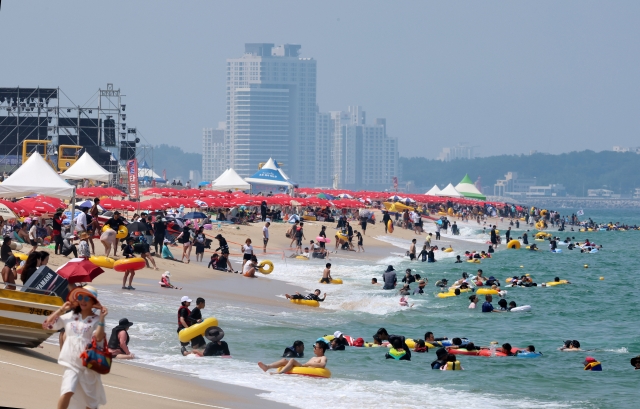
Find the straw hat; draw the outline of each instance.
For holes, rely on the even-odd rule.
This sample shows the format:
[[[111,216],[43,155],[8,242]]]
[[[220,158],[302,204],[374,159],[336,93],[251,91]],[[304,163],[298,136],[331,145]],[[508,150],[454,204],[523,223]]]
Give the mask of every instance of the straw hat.
[[[98,298],[98,291],[93,286],[87,285],[88,286],[74,288],[67,296],[67,301],[76,301],[78,295],[86,295],[92,298],[95,302],[93,308],[102,308],[102,307]]]

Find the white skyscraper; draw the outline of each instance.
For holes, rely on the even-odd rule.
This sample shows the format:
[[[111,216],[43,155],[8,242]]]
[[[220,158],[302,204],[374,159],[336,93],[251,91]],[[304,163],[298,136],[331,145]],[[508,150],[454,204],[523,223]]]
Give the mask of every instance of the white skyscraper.
[[[227,167],[227,153],[225,143],[225,122],[220,122],[217,129],[209,128],[203,128],[202,164],[202,177],[204,181],[213,181],[225,171]]]
[[[326,115],[330,115],[331,145],[328,165],[333,169],[331,177],[337,184],[338,188],[355,189],[386,189],[392,187],[392,178],[398,176],[398,152],[397,139],[388,137],[386,133],[386,119],[376,119],[373,125],[366,125],[366,115],[361,106],[350,106],[347,112],[341,111],[335,111],[328,114],[318,113],[318,121],[323,122]],[[316,157],[318,162],[322,159],[318,150]],[[317,138],[323,138],[320,134]]]
[[[316,154],[315,165],[315,187],[331,187],[333,183],[333,138],[331,115],[330,113],[317,113],[316,120],[316,129],[315,150]]]
[[[247,43],[245,47],[245,54],[239,58],[227,59],[227,89],[226,136],[229,149],[229,165],[242,177],[250,176],[258,170],[258,164],[271,157],[283,164],[283,170],[299,185],[314,185],[316,168],[316,60],[298,57],[301,46],[288,44],[277,47],[268,43]]]

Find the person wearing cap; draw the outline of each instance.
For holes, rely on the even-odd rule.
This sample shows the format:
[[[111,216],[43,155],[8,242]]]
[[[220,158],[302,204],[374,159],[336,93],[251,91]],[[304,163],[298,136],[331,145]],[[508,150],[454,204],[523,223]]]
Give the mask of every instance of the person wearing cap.
[[[424,294],[424,289],[426,285],[426,281],[424,280],[420,280],[418,283],[418,288],[417,288],[413,291],[413,295],[420,295]]]
[[[171,251],[168,246],[171,242],[167,239],[164,239],[163,242],[161,255],[163,259],[167,259],[175,261],[180,261],[176,259],[175,259]]]
[[[9,290],[16,290],[16,286],[11,284],[15,284],[17,277],[17,272],[16,268],[17,264],[17,260],[15,256],[12,255],[7,258],[1,272],[2,277],[2,281],[6,284],[4,289]]]
[[[189,307],[192,301],[188,296],[183,296],[181,299],[181,305],[178,311],[178,328],[177,332],[189,327],[195,323],[190,320],[191,311]],[[201,335],[191,340],[192,348],[196,347],[204,343]],[[186,351],[186,346],[189,345],[189,342],[180,342],[181,346],[181,352],[184,354]]]
[[[590,356],[587,356],[584,361],[583,363],[584,367],[584,370],[593,371],[602,371],[602,368],[601,363],[594,358]]]
[[[391,290],[395,288],[397,281],[397,276],[394,269],[392,265],[388,265],[387,269],[383,274],[383,278],[384,284],[383,289],[386,290]]]
[[[117,327],[113,327],[108,343],[108,348],[114,358],[121,359],[132,359],[136,356],[128,350],[128,345],[130,338],[127,330],[134,324],[126,318],[121,318]]]
[[[66,368],[62,377],[61,395],[58,402],[58,408],[68,408],[73,398],[73,407],[94,408],[106,404],[106,396],[99,373],[84,366],[80,355],[85,351],[87,345],[94,339],[98,345],[102,345],[105,338],[105,318],[108,313],[108,309],[100,304],[97,290],[91,286],[75,288],[70,292],[64,305],[47,317],[42,325],[43,329],[56,331],[65,328],[66,339],[59,354],[58,363]],[[93,309],[99,310],[99,314],[94,314]]]
[[[77,246],[72,242],[75,238],[74,234],[68,233],[63,233],[64,235],[62,249],[61,253],[64,257],[69,256],[69,254],[73,253],[75,258],[79,257],[78,256]]]
[[[331,349],[334,350],[344,350],[346,346],[350,346],[348,342],[344,337],[343,333],[340,331],[335,331],[333,340],[331,342]]]
[[[199,356],[230,356],[231,354],[227,342],[222,340],[224,336],[224,332],[221,328],[217,327],[210,327],[207,331],[206,336],[211,342],[207,343],[206,346],[204,344],[197,348],[192,350],[192,353]],[[188,355],[189,353],[182,352],[184,356]]]
[[[80,235],[80,242],[78,248],[79,257],[82,258],[87,258],[87,259],[91,257],[91,254],[88,243],[89,234],[85,231],[83,231]]]
[[[113,236],[111,239],[110,243],[113,243],[114,253],[114,258],[117,254],[119,239],[117,238],[115,233],[117,232],[120,226],[125,224],[125,221],[120,216],[120,211],[115,211],[110,219],[107,220],[104,224],[110,228],[105,232],[104,232],[100,239],[105,246],[106,256],[110,255],[108,253],[110,246],[108,250],[103,237],[105,233],[109,232],[109,230],[113,230]]]

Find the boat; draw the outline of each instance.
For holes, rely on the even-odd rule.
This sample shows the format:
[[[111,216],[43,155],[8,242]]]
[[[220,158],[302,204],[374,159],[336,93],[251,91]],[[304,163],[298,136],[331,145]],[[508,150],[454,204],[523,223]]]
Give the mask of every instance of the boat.
[[[63,304],[63,299],[54,294],[49,295],[13,290],[1,289],[0,294],[0,343],[4,343],[33,348],[38,346],[57,331],[43,329],[42,324],[48,315],[59,309]],[[21,287],[16,283],[15,286]]]

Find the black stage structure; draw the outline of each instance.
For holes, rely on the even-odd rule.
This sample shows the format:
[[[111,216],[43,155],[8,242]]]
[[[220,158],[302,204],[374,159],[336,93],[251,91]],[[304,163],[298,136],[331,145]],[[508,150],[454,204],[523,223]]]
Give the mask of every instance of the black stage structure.
[[[82,152],[87,151],[102,167],[115,174],[121,173],[125,160],[138,158],[139,162],[145,161],[153,166],[153,149],[149,146],[142,146],[139,133],[136,128],[126,126],[126,106],[120,89],[115,89],[110,82],[105,89],[100,89],[83,105],[76,104],[59,88],[24,88],[20,87],[8,88],[0,88],[0,171],[9,174],[19,167],[22,161],[22,149],[24,140],[36,140],[49,141],[47,156],[57,160],[58,145],[78,145],[83,147]]]

